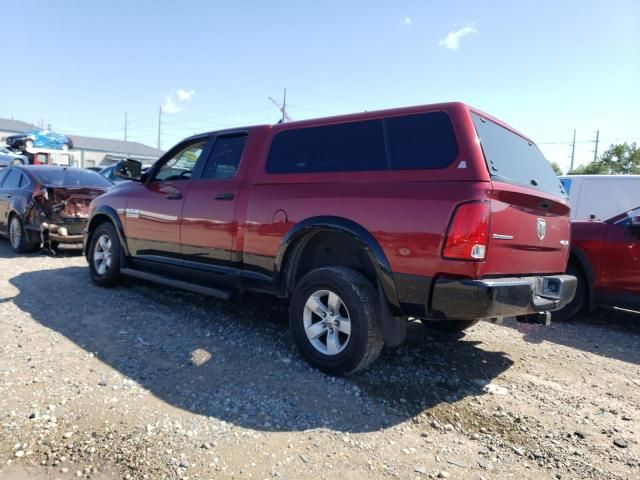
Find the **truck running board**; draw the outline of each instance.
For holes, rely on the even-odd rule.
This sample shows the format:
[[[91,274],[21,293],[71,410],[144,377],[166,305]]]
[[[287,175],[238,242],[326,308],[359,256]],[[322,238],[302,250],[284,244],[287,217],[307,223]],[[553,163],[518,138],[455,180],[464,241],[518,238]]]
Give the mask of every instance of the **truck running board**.
[[[230,296],[230,293],[226,291],[184,281],[177,280],[160,275],[128,268],[122,268],[120,272],[124,275],[176,288],[224,300],[229,300]]]

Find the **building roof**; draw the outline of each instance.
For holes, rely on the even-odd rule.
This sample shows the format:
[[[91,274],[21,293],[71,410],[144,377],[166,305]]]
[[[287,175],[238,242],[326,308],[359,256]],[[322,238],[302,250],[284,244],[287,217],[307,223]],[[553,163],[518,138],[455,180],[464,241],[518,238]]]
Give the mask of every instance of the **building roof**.
[[[16,120],[10,119],[6,119],[0,118],[0,131],[5,131],[19,133],[24,131],[33,129],[34,125],[24,122]]]
[[[153,147],[148,146],[138,142],[125,141],[119,140],[73,135],[68,135],[72,138],[74,145],[74,149],[92,150],[113,153],[120,153],[129,155],[133,155],[157,157],[161,156],[164,152]]]
[[[74,145],[74,149],[83,150],[88,150],[112,153],[119,153],[127,155],[157,157],[161,156],[164,152],[153,147],[148,146],[138,142],[125,141],[119,140],[102,138],[73,135],[68,135],[72,138]],[[36,128],[34,125],[17,120],[0,118],[0,131],[12,132],[19,133]]]

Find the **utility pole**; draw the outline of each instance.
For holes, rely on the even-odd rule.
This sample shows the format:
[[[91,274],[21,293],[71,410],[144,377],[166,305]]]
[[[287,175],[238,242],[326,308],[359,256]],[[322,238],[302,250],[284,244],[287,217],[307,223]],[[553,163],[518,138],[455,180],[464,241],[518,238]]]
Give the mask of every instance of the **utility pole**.
[[[286,103],[286,88],[284,88],[283,100],[282,113],[282,123],[286,122],[285,121]]]
[[[158,131],[157,136],[158,134],[157,141],[157,149],[160,150],[161,148],[161,126],[162,110],[162,106],[159,107],[158,124]]]
[[[282,113],[282,117],[279,123],[283,123],[286,121],[291,121],[291,119],[287,113],[286,110],[286,89],[285,87],[284,92],[283,103],[281,104],[271,97],[267,97],[278,109]]]
[[[125,112],[124,121],[124,140],[126,143],[127,139],[127,131],[128,125],[127,112]]]
[[[576,129],[574,129],[572,146],[571,161],[570,167],[570,171],[573,171],[574,167],[575,148],[576,138]]]
[[[595,142],[594,159],[594,163],[597,159],[598,150],[599,138],[599,130],[597,130]]]

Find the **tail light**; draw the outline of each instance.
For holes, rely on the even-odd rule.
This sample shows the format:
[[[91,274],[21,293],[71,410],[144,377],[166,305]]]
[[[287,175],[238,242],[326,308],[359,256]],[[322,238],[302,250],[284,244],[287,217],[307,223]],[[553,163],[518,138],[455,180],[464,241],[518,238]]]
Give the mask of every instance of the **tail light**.
[[[443,257],[448,259],[477,261],[485,259],[489,235],[490,209],[489,203],[485,202],[474,202],[462,204],[458,207],[454,213],[453,217],[448,229],[443,250]]]

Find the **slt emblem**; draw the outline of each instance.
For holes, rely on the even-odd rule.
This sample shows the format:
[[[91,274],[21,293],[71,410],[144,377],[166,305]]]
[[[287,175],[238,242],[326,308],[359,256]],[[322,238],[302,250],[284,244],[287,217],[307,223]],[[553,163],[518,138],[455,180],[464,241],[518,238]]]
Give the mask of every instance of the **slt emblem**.
[[[536,229],[537,233],[537,236],[540,241],[543,240],[546,234],[546,222],[544,219],[538,218],[537,221],[537,225]]]

